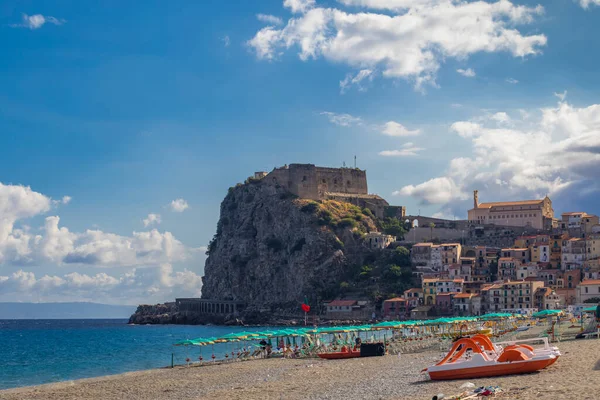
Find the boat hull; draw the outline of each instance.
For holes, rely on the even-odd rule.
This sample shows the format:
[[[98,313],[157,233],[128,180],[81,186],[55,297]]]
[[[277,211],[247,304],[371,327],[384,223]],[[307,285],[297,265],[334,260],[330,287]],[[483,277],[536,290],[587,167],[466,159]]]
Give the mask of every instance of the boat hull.
[[[328,359],[342,359],[355,358],[360,357],[360,351],[352,351],[350,352],[341,352],[323,353],[319,353],[317,354],[319,358]]]
[[[530,373],[538,371],[547,367],[556,361],[556,357],[542,360],[531,360],[520,362],[505,363],[467,368],[453,369],[449,369],[437,371],[427,371],[432,380],[444,380],[469,379],[509,375]]]

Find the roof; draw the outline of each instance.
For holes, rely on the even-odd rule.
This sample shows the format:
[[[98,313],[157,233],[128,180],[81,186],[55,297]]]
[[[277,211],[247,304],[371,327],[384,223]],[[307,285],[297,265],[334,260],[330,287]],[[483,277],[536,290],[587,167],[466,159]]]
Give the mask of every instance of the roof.
[[[357,304],[357,300],[334,300],[326,304],[329,306],[352,306],[356,304]]]
[[[429,247],[433,246],[433,244],[428,242],[426,243],[418,243],[413,245],[412,247]]]
[[[564,212],[566,213],[562,213],[562,215],[567,215],[565,216],[572,215],[581,215],[585,216],[590,215],[585,212]]]
[[[530,200],[506,202],[492,202],[482,203],[478,204],[478,208],[488,208],[500,206],[504,206],[525,205],[537,205],[543,202],[545,200],[543,199],[539,200]]]
[[[454,296],[454,298],[469,298],[478,296],[477,294],[469,293],[459,293]]]
[[[387,302],[404,302],[407,300],[405,299],[400,297],[396,297],[394,298],[388,299],[384,301],[384,303]]]
[[[512,257],[501,257],[500,256],[499,261],[515,261],[516,259]]]
[[[405,293],[409,292],[411,293],[415,293],[415,292],[419,293],[423,291],[423,289],[421,288],[413,288],[409,289],[403,292]]]
[[[580,282],[580,285],[585,285],[583,286],[590,285],[600,285],[600,280],[595,280],[589,279]]]

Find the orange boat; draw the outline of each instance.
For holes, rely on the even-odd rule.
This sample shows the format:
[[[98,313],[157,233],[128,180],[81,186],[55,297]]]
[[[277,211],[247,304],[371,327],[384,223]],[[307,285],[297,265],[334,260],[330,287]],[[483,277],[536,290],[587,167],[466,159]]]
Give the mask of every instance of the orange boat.
[[[335,352],[321,353],[317,353],[318,357],[325,359],[342,359],[355,358],[360,357],[360,349],[352,349],[348,347],[344,346],[341,351]]]
[[[482,335],[471,338],[463,338],[455,342],[447,355],[437,364],[421,371],[427,372],[432,380],[468,379],[535,372],[547,367],[555,362],[558,357],[551,351],[541,350],[537,352],[531,346],[514,342],[502,349],[500,353],[488,338]],[[546,340],[545,347],[549,347]]]

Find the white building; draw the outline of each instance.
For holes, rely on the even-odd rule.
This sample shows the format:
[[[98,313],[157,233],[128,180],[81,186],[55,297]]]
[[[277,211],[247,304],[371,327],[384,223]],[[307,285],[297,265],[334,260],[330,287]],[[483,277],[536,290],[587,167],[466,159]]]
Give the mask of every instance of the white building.
[[[590,279],[580,282],[576,289],[576,303],[583,303],[587,300],[594,298],[600,298],[600,280],[588,280]]]

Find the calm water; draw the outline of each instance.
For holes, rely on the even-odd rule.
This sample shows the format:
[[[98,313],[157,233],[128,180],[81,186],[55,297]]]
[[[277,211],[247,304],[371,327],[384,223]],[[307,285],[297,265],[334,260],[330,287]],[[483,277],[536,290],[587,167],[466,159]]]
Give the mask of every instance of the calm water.
[[[211,346],[200,348],[196,346],[172,346],[176,342],[187,339],[216,336],[243,330],[260,330],[265,328],[163,325],[130,326],[126,324],[127,320],[0,320],[0,389],[121,373],[131,371],[170,366],[173,352],[176,364],[184,364],[187,357],[197,362],[201,351],[205,360],[210,358],[213,350]],[[215,355],[219,357],[233,350],[232,344],[214,345]]]

